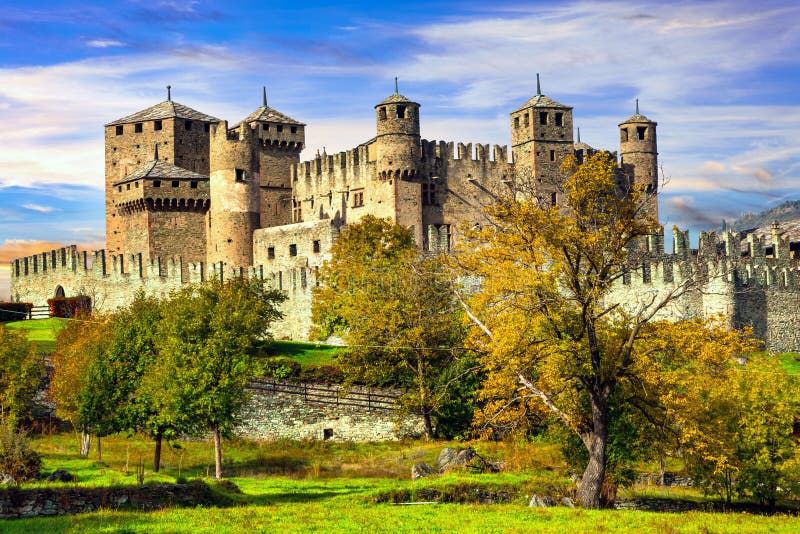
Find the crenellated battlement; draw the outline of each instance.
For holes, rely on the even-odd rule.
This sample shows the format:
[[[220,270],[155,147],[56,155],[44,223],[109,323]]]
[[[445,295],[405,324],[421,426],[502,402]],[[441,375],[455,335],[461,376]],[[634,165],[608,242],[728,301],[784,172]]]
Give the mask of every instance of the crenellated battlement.
[[[509,163],[507,146],[493,145],[486,144],[437,141],[430,141],[423,139],[421,143],[422,157],[423,162],[432,161],[441,163],[447,161],[464,161],[481,162],[489,164],[496,163],[505,165]]]

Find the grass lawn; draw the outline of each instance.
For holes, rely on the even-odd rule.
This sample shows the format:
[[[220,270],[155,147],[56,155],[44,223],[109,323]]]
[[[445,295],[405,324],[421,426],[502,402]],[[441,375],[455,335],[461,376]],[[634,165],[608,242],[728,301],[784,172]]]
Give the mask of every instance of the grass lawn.
[[[40,352],[47,354],[52,352],[55,347],[55,339],[57,332],[65,327],[67,320],[58,318],[18,321],[4,323],[5,327],[11,330],[25,330],[28,335],[28,339],[38,344]]]
[[[783,368],[791,375],[800,377],[800,354],[796,353],[784,353],[778,355],[781,361]]]
[[[340,347],[304,342],[282,341],[275,340],[265,350],[267,356],[285,356],[293,359],[304,366],[313,365],[317,366],[326,365],[335,365],[336,362],[335,357],[338,352]]]
[[[525,496],[569,485],[557,447],[547,443],[510,443],[476,442],[471,444],[486,458],[505,460],[508,472],[481,475],[461,472],[415,481],[409,479],[410,466],[423,460],[431,463],[445,443],[399,442],[376,444],[284,441],[267,443],[234,440],[225,442],[226,473],[244,494],[230,496],[238,505],[227,508],[192,508],[145,512],[106,510],[73,516],[0,521],[0,531],[9,533],[48,532],[144,532],[151,534],[179,532],[480,532],[540,532],[544,533],[615,532],[691,533],[798,532],[800,519],[786,516],[763,517],[744,514],[714,514],[706,513],[664,514],[624,511],[591,511],[564,508],[528,509]],[[70,434],[33,437],[34,446],[44,455],[44,469],[65,468],[77,475],[79,486],[99,486],[135,483],[135,466],[141,460],[146,466],[145,481],[172,481],[178,476],[204,476],[212,461],[212,445],[207,442],[184,442],[181,449],[164,449],[162,474],[150,473],[151,442],[119,435],[103,438],[103,463],[98,463],[95,450],[89,460],[76,455],[77,438]],[[516,489],[521,493],[511,503],[490,505],[437,504],[429,505],[404,505],[374,504],[374,496],[387,491],[431,487],[441,488],[464,483],[499,489]],[[680,489],[674,496],[688,497],[692,490]]]

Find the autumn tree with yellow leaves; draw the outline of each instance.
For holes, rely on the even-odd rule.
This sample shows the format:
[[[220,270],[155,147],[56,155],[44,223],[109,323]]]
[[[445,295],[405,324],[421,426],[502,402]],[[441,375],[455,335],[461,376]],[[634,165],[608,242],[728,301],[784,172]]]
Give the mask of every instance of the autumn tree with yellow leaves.
[[[473,326],[472,341],[481,352],[487,376],[484,386],[484,419],[525,417],[533,413],[549,413],[580,440],[587,457],[577,496],[585,508],[600,508],[609,459],[609,444],[619,423],[627,418],[629,428],[649,427],[655,432],[668,432],[668,397],[677,393],[678,370],[700,365],[722,365],[749,344],[744,336],[701,323],[682,325],[684,338],[695,343],[694,350],[671,351],[669,345],[658,344],[661,332],[673,327],[653,324],[659,311],[684,294],[697,289],[701,281],[686,276],[670,289],[644,296],[637,302],[614,300],[611,288],[644,259],[643,240],[658,231],[657,221],[646,212],[646,193],[630,186],[618,170],[613,155],[599,152],[580,165],[573,159],[564,164],[568,174],[556,207],[524,192],[501,200],[487,211],[487,223],[467,234],[467,239],[454,260],[462,274],[482,280],[478,291],[460,296]],[[713,362],[696,358],[713,356]]]

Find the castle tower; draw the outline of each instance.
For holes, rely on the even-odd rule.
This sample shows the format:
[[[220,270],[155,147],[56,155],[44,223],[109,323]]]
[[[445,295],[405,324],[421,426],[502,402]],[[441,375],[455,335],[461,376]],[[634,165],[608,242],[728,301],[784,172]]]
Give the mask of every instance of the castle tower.
[[[565,157],[573,154],[573,133],[572,108],[561,104],[542,94],[538,73],[537,75],[537,94],[511,114],[511,133],[513,157],[517,184],[521,188],[523,193],[533,194],[543,202],[554,205],[560,200],[564,175],[561,169],[561,164]]]
[[[421,159],[419,104],[398,93],[397,80],[395,78],[395,92],[375,106],[376,113],[377,131],[375,143],[376,180],[369,184],[367,194],[372,207],[371,214],[380,217],[387,217],[413,230],[417,243],[422,243],[422,209],[421,184],[415,181],[418,177]]]
[[[304,123],[299,122],[267,105],[267,94],[264,86],[262,97],[262,105],[242,121],[255,130],[255,134],[261,145],[259,153],[260,187],[260,211],[261,215],[260,226],[264,228],[292,223],[292,207],[296,200],[292,198],[291,168],[300,162],[300,153],[305,146]]]
[[[209,264],[224,262],[235,268],[252,266],[253,254],[253,232],[260,227],[260,195],[259,152],[261,144],[256,132],[246,122],[242,122],[237,128],[229,131],[226,120],[212,128],[210,152],[210,187],[211,205],[208,213],[207,236],[207,260]]]
[[[170,86],[167,90],[167,100],[138,112],[109,123],[105,125],[105,154],[106,220],[106,246],[110,253],[119,254],[124,252],[122,223],[115,207],[115,192],[119,192],[114,184],[122,180],[146,163],[152,160],[154,143],[158,143],[161,161],[204,176],[208,176],[209,168],[208,154],[210,125],[220,122],[217,118],[205,114],[172,100]]]
[[[637,98],[635,114],[619,125],[620,131],[620,165],[628,181],[645,195],[645,210],[658,220],[658,204],[657,200],[658,184],[657,138],[656,133],[657,123],[640,114],[638,100]]]

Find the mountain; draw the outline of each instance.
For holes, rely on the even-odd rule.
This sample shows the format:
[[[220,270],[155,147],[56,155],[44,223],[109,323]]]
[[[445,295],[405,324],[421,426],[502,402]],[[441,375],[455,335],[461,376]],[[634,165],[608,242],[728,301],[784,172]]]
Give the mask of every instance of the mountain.
[[[728,225],[728,230],[765,235],[771,235],[773,222],[778,221],[779,230],[782,235],[789,237],[791,241],[800,241],[800,200],[794,200],[785,202],[773,208],[757,213],[749,213],[738,218]]]

